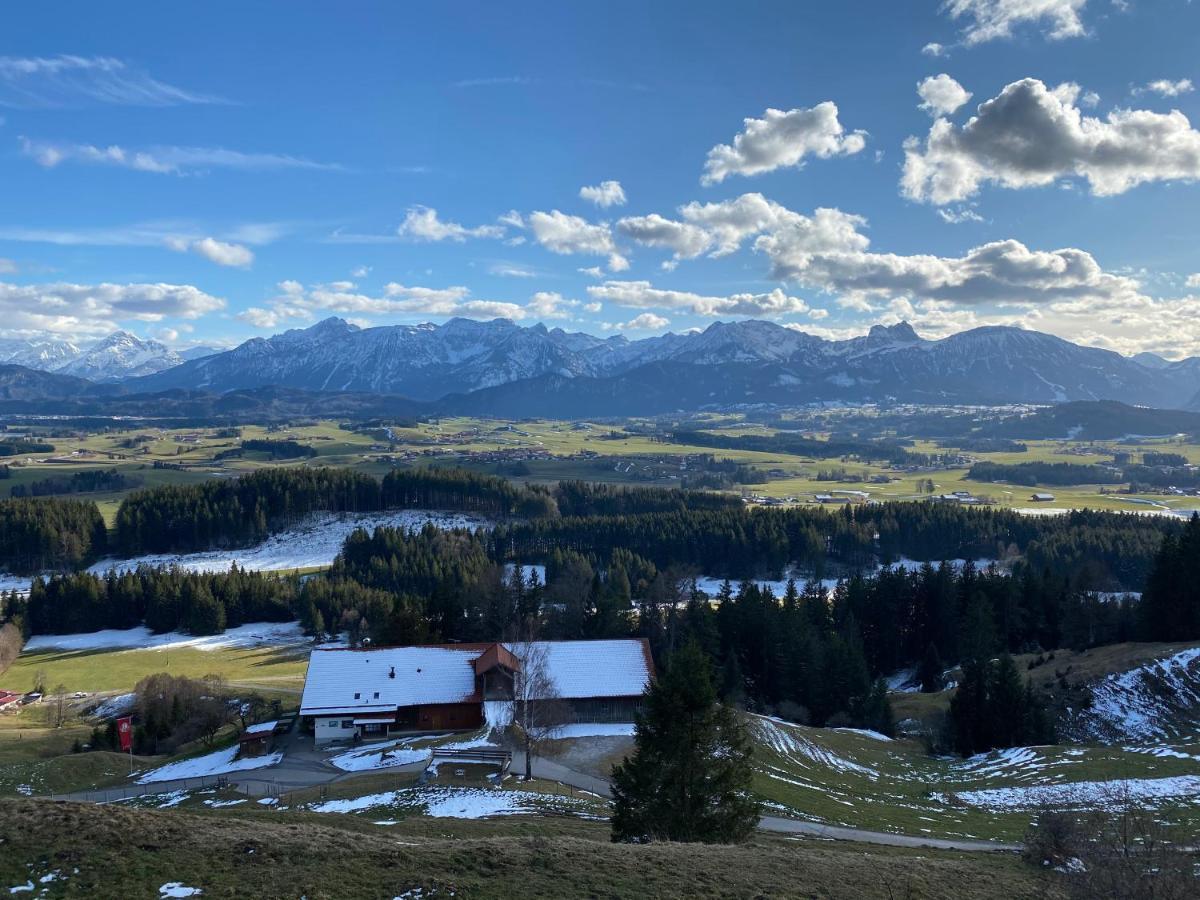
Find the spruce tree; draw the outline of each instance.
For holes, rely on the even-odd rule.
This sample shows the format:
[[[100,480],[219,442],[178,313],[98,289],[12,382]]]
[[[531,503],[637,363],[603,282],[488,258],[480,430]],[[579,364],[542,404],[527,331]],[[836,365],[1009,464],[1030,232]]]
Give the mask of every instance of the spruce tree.
[[[635,752],[613,770],[614,813],[612,820],[613,841],[673,840],[686,842],[731,843],[748,839],[760,817],[759,803],[751,797],[751,746],[738,712],[718,702],[709,661],[694,641],[672,655],[667,667],[646,694],[644,709],[637,719]]]

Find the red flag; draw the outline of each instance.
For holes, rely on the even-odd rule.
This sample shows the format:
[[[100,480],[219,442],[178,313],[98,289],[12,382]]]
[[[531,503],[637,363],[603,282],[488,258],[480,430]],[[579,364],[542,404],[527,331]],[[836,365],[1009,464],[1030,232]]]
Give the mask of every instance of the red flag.
[[[131,746],[132,730],[132,718],[127,716],[117,720],[117,728],[121,750],[126,752],[130,750]]]

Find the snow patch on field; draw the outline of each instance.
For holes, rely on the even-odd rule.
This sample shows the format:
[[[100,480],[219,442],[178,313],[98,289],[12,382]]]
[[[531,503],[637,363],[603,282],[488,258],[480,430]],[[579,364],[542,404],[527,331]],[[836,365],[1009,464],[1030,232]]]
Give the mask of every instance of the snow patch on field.
[[[36,635],[25,644],[23,652],[47,650],[78,651],[120,649],[159,649],[166,650],[187,648],[208,651],[303,645],[309,642],[298,622],[280,623],[253,623],[229,629],[221,634],[199,637],[179,632],[153,633],[144,626],[128,629],[111,629],[94,632],[62,635]]]
[[[1192,648],[1124,672],[1107,676],[1091,686],[1092,703],[1090,708],[1076,714],[1068,729],[1077,736],[1111,741],[1130,740],[1151,742],[1173,737],[1196,726],[1200,707],[1200,648]]]
[[[429,759],[431,752],[429,748],[415,749],[405,745],[412,743],[416,739],[403,739],[369,747],[343,752],[331,758],[329,762],[338,769],[349,772],[383,769],[413,764]]]
[[[138,783],[144,784],[225,774],[268,767],[278,764],[283,759],[283,754],[278,752],[262,756],[239,759],[235,758],[239,748],[234,746],[202,756],[170,763],[142,774],[138,779]]]
[[[866,729],[843,727],[832,729],[842,733],[855,734],[876,740],[886,742],[890,742],[894,739],[877,731]]]
[[[245,549],[208,551],[185,554],[153,554],[122,560],[105,558],[88,569],[98,575],[111,571],[133,571],[139,566],[177,566],[193,572],[225,572],[235,563],[239,568],[256,571],[276,571],[329,566],[341,549],[346,538],[359,527],[370,531],[383,526],[417,531],[429,523],[443,529],[466,528],[490,528],[495,523],[485,518],[465,514],[420,510],[397,510],[366,514],[319,513],[312,515],[301,524],[271,536],[262,543]],[[32,579],[0,573],[0,586],[5,590],[28,590]]]
[[[770,748],[793,763],[808,769],[812,762],[842,773],[856,773],[874,779],[879,776],[876,770],[844,758],[808,740],[795,732],[797,727],[776,718],[754,715],[753,719],[759,739]]]
[[[450,787],[425,787],[371,794],[356,798],[324,801],[309,807],[313,812],[347,814],[382,808],[413,808],[423,811],[425,815],[438,818],[477,819],[496,816],[535,815],[545,811],[586,813],[588,803],[574,798],[539,794],[527,791]]]
[[[1045,805],[1069,808],[1113,808],[1127,801],[1153,804],[1159,801],[1177,801],[1195,804],[1200,787],[1200,776],[1189,775],[1152,779],[1135,779],[1120,781],[1092,781],[1051,785],[997,788],[958,792],[951,795],[936,793],[931,798],[943,803],[959,802],[996,811],[1026,810]]]
[[[159,887],[160,900],[164,898],[188,898],[203,895],[202,889],[195,887],[189,887],[180,882],[168,882]]]

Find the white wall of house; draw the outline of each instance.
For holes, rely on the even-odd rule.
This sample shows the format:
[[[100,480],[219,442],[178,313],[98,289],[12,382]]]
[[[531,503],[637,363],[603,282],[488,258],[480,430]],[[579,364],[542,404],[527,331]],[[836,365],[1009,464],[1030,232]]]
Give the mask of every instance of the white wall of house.
[[[314,743],[318,746],[333,742],[351,740],[356,734],[358,729],[353,723],[353,716],[338,716],[323,718],[319,717],[314,720]]]

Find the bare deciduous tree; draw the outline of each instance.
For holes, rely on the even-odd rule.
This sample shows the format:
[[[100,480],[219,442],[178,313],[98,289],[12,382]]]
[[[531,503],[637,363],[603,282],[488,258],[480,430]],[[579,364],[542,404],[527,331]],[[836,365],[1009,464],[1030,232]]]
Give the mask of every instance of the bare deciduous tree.
[[[528,634],[525,639],[511,645],[511,652],[521,661],[521,670],[514,679],[514,723],[520,730],[525,750],[525,780],[532,780],[532,759],[546,741],[551,739],[565,721],[567,709],[560,698],[550,665],[548,645],[535,640]]]

